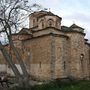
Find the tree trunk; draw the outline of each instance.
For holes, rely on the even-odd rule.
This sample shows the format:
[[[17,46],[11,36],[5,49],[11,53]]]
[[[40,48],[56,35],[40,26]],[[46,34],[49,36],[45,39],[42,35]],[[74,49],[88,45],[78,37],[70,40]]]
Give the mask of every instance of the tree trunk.
[[[19,86],[22,87],[26,87],[26,88],[30,86],[29,83],[29,79],[26,77],[21,75],[17,68],[13,62],[12,59],[6,50],[1,43],[0,41],[0,49],[5,59],[8,64],[12,69],[18,81]]]
[[[23,74],[25,77],[29,77],[29,75],[26,68],[24,63],[16,47],[15,47],[13,42],[12,39],[8,39],[10,40],[10,46],[14,53],[16,57],[16,59],[19,63],[22,70]]]
[[[17,68],[13,62],[12,59],[6,50],[1,43],[0,41],[0,49],[5,59],[8,64],[12,69],[17,78],[21,77],[21,76]]]
[[[22,58],[19,53],[17,49],[14,45],[12,38],[11,28],[7,21],[5,21],[6,24],[8,28],[9,32],[10,33],[6,32],[9,42],[9,44],[16,57],[16,59],[20,65],[20,66],[22,70],[22,74],[23,72],[22,76],[15,65],[12,60],[11,55],[10,56],[0,42],[1,47],[2,48],[0,48],[2,52],[4,57],[5,57],[5,59],[11,67],[16,76],[17,77],[18,77],[21,85],[23,85],[23,82],[25,86],[28,87],[29,85],[29,75],[22,59]],[[7,30],[6,27],[5,30]]]

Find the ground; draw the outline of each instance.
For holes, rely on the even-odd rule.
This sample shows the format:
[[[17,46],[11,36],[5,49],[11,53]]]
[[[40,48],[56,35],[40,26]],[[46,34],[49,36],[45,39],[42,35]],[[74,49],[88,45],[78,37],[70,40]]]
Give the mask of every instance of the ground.
[[[33,89],[31,90],[90,90],[90,81],[78,81],[76,82],[63,83],[57,82],[52,83],[41,85],[40,85],[33,87]]]
[[[61,82],[63,83],[59,82],[55,81],[56,82],[51,82],[46,84],[38,85],[33,86],[32,89],[33,90],[90,90],[90,81],[86,81],[84,80],[82,81],[78,81],[72,82],[74,81],[70,82]],[[22,88],[12,89],[8,88],[5,86],[6,87],[1,87],[1,84],[0,86],[0,90],[29,90],[29,88],[27,89]]]

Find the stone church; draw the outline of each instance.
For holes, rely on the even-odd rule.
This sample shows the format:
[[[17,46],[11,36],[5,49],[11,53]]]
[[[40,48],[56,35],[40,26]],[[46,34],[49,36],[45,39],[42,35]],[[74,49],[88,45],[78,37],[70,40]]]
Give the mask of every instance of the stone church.
[[[28,71],[30,75],[34,78],[38,80],[49,80],[58,78],[73,77],[79,79],[89,79],[90,77],[90,44],[88,43],[88,39],[83,38],[85,37],[84,29],[81,27],[75,24],[74,24],[69,27],[65,26],[61,26],[61,22],[62,18],[56,15],[51,12],[43,11],[38,11],[40,12],[35,12],[29,15],[29,28],[23,28],[19,33],[15,34],[13,34],[13,40],[22,57],[23,58]],[[3,58],[0,51],[0,71],[6,71],[6,72],[11,74],[12,72],[11,68],[4,62],[3,61],[2,62]],[[18,63],[16,62],[15,62],[19,70],[21,70]],[[14,59],[14,56],[13,57]]]

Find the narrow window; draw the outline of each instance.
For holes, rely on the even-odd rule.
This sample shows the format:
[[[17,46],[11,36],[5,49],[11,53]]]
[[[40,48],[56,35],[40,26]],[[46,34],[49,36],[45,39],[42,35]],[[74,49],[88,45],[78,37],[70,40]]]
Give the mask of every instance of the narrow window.
[[[44,28],[44,21],[42,21],[42,28]]]
[[[66,62],[64,60],[63,65],[64,70],[66,70]]]
[[[84,54],[81,54],[80,56],[81,68],[83,73],[84,68],[84,64],[83,66],[84,62]]]
[[[84,58],[84,54],[81,54],[80,56],[81,60]]]
[[[42,28],[44,28],[44,20],[43,18],[40,22],[41,29]]]
[[[35,26],[35,19],[33,19],[33,26]]]

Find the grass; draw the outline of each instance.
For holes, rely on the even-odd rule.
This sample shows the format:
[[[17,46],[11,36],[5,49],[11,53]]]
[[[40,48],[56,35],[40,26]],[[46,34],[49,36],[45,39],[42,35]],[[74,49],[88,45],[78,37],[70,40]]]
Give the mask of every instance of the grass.
[[[90,90],[90,81],[83,81],[69,82],[61,82],[57,81],[59,82],[56,81],[55,82],[51,82],[47,84],[37,85],[33,87],[32,88],[31,90]],[[29,88],[27,89],[18,87],[16,88],[10,90],[30,90]]]
[[[90,90],[90,81],[79,81],[77,82],[72,82],[66,83],[52,82],[48,84],[46,84],[35,86],[31,89],[34,90]]]

